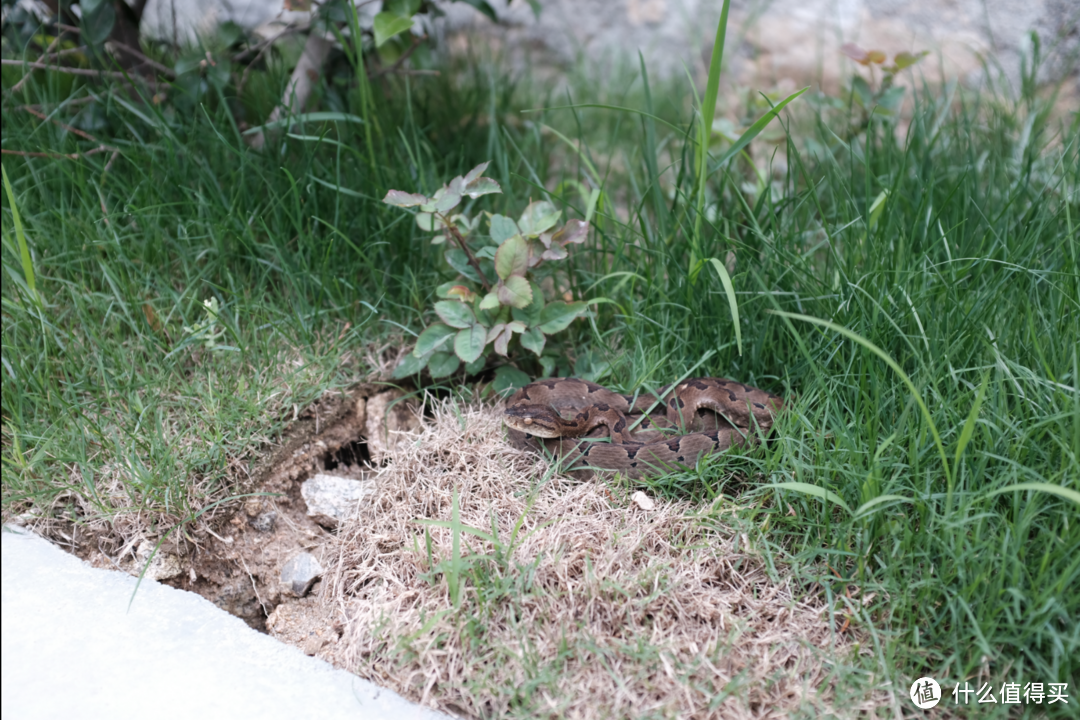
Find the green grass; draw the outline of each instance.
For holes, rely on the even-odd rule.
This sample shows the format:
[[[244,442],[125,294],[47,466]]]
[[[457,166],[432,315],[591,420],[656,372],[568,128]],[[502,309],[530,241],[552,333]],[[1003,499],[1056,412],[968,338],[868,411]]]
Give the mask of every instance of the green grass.
[[[115,93],[101,103],[108,127],[94,132],[123,153],[107,173],[108,152],[75,161],[4,157],[31,254],[21,255],[10,201],[4,197],[2,419],[4,516],[30,510],[87,526],[128,527],[135,516],[162,534],[216,500],[240,494],[253,451],[321,393],[348,385],[366,370],[358,357],[368,342],[420,328],[435,285],[451,275],[409,217],[377,202],[389,188],[429,191],[486,158],[506,194],[475,207],[511,211],[546,195],[575,215],[583,206],[578,190],[549,194],[560,180],[587,181],[592,165],[608,201],[597,214],[593,241],[573,254],[563,283],[578,296],[611,298],[572,331],[571,345],[610,363],[607,384],[626,389],[665,384],[711,353],[697,373],[730,376],[790,398],[773,443],[650,482],[653,491],[715,507],[712,523],[738,494],[736,521],[772,563],[784,562],[811,588],[822,587],[836,610],[827,620],[839,630],[846,617],[873,640],[867,655],[836,674],[854,687],[869,674],[898,683],[926,673],[953,683],[985,671],[993,681],[1069,682],[1073,709],[1080,675],[1080,505],[1071,493],[1080,492],[1080,155],[1077,125],[1053,126],[1046,103],[1031,93],[1019,99],[920,90],[904,142],[881,121],[846,143],[838,139],[833,115],[797,122],[776,155],[790,158],[770,190],[748,193],[749,167],[742,158],[713,174],[697,215],[692,135],[639,115],[587,107],[518,115],[517,111],[568,102],[477,70],[377,88],[375,110],[354,92],[344,99],[365,122],[304,126],[264,155],[249,152],[220,100],[166,116]],[[572,101],[637,108],[686,129],[691,117],[686,89],[655,85],[647,93],[640,79],[624,92],[588,97],[575,88]],[[92,146],[19,110],[9,93],[4,99],[4,149],[69,153]],[[741,354],[722,280],[708,267],[696,274],[691,260],[732,254],[741,329]],[[204,321],[203,299],[218,298],[224,332],[214,348],[182,330]],[[74,116],[54,87],[30,84],[30,92],[63,122]],[[584,144],[573,153],[545,124]],[[773,148],[758,142],[751,149],[762,164]],[[1068,716],[1061,704],[1045,708],[1051,716]],[[873,222],[869,208],[887,190]]]

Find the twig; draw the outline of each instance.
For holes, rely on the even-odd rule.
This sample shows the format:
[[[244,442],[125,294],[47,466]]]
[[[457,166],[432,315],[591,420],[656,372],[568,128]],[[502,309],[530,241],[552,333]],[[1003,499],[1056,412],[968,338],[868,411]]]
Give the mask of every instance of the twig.
[[[105,144],[90,134],[61,122],[45,115],[32,106],[22,106],[21,109],[41,119],[52,123],[78,136],[93,142],[99,143],[98,147],[83,153],[74,153],[70,154],[5,150],[0,151],[6,154],[28,157],[45,157],[55,159],[68,159],[75,160],[102,152],[111,150],[112,154],[103,171],[108,173],[119,153],[119,149]]]
[[[111,45],[139,60],[144,64],[148,65],[170,79],[176,79],[176,74],[174,70],[148,57],[138,50],[118,41],[110,41]]]
[[[36,104],[20,106],[15,108],[17,110],[26,108],[30,108],[36,110],[42,110],[49,107],[65,107],[85,104],[96,101],[99,99],[92,95],[70,100],[66,100],[54,106],[50,106],[45,104]]]
[[[28,106],[23,106],[23,110],[42,120],[50,122],[60,127],[65,130],[91,141],[101,143],[97,138],[81,130],[77,129],[45,115],[38,110],[32,109]]]
[[[376,71],[369,76],[373,79],[383,75],[396,72],[411,55],[422,42],[427,39],[427,35],[418,38],[414,36],[412,44],[392,65],[386,68]]]
[[[83,53],[89,48],[84,45],[73,48],[62,50],[58,52],[50,52],[46,55],[42,56],[38,61],[51,61],[72,55]]]
[[[45,152],[40,152],[20,151],[5,149],[0,149],[1,154],[29,157],[40,157],[54,159],[68,159],[75,160],[109,150],[113,150],[115,155],[118,150],[109,146],[101,145],[100,146],[84,153],[75,153],[69,154]],[[112,161],[111,159],[108,164],[111,165]]]
[[[119,79],[120,80],[129,80],[125,73],[51,65],[37,62],[25,62],[20,60],[0,59],[0,65],[25,67],[34,70],[36,69],[54,71],[59,73],[90,77]]]
[[[272,46],[275,41],[287,34],[298,30],[295,27],[290,25],[277,34],[257,45],[242,51],[232,58],[232,62],[236,63],[241,60],[256,47],[260,48],[253,60],[247,66],[244,71],[238,84],[236,93],[238,97],[242,96],[244,88],[250,73],[253,67]]]
[[[272,44],[285,35],[299,31],[300,27],[288,25],[280,32],[275,35],[256,44],[240,52],[232,58],[232,63],[237,63],[243,60],[250,54],[258,49],[257,56],[252,62],[254,63]]]
[[[487,281],[475,257],[469,249],[463,237],[454,224],[450,221],[446,219],[445,224],[450,233],[454,238],[466,255],[469,263],[475,270],[485,290],[491,292],[491,286]]]
[[[61,36],[57,35],[45,50],[42,59],[47,59],[49,54],[54,50],[61,40]],[[20,79],[12,89],[12,94],[17,93],[28,79],[31,75],[28,73]]]

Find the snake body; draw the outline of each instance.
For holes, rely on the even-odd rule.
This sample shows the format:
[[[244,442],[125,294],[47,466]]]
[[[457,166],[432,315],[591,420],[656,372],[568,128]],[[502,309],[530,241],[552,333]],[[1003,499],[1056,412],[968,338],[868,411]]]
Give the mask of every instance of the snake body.
[[[620,394],[591,382],[573,378],[555,378],[536,381],[520,389],[507,401],[504,418],[510,443],[521,450],[547,451],[564,460],[564,466],[578,476],[589,476],[592,470],[618,471],[632,478],[641,478],[684,466],[693,466],[701,456],[751,442],[767,433],[783,403],[777,395],[730,380],[718,378],[692,378],[660,389],[659,397],[647,392],[636,396]]]

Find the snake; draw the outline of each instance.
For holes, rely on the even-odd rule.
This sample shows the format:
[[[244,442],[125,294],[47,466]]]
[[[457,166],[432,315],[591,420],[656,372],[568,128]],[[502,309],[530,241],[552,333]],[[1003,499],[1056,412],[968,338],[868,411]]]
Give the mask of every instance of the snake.
[[[662,387],[656,395],[646,392],[630,395],[618,393],[590,381],[574,378],[547,378],[523,386],[507,400],[503,417],[509,443],[515,448],[555,456],[572,476],[590,478],[595,471],[615,471],[637,480],[685,467],[693,467],[703,456],[757,441],[767,435],[784,403],[777,395],[725,378],[699,377]]]

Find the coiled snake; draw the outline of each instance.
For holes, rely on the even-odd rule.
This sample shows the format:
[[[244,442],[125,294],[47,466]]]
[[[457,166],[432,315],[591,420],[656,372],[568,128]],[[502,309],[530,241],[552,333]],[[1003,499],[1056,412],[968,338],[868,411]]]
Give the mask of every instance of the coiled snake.
[[[512,446],[537,452],[543,449],[565,460],[564,466],[578,476],[588,477],[593,469],[617,471],[636,479],[684,466],[693,466],[701,456],[751,442],[767,434],[784,403],[778,396],[731,380],[716,378],[694,378],[661,389],[658,397],[647,392],[634,396],[620,394],[590,382],[572,378],[556,378],[536,381],[520,389],[506,403],[504,419]]]

